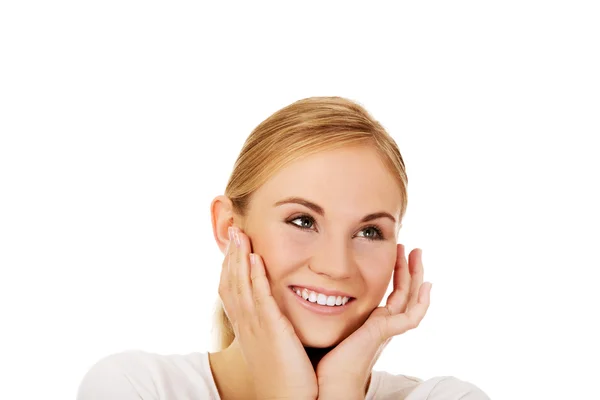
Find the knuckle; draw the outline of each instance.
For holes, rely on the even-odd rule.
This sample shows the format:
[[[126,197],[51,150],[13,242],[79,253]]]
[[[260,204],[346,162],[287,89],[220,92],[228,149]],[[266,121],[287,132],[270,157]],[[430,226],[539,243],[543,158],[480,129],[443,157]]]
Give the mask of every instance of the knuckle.
[[[243,283],[237,283],[236,287],[236,291],[237,295],[241,295],[243,293],[244,287]]]
[[[253,285],[261,285],[261,281],[263,277],[263,275],[257,274],[251,274],[250,279]]]
[[[257,313],[255,320],[256,326],[256,327],[253,326],[253,328],[258,328],[259,329],[263,328],[264,324],[264,319],[261,313]],[[252,330],[254,331],[254,329]]]
[[[260,296],[256,295],[253,297],[254,303],[255,308],[260,308],[262,304],[262,300]]]
[[[419,319],[412,317],[409,321],[409,325],[410,329],[414,329],[418,327],[420,321],[419,320]]]

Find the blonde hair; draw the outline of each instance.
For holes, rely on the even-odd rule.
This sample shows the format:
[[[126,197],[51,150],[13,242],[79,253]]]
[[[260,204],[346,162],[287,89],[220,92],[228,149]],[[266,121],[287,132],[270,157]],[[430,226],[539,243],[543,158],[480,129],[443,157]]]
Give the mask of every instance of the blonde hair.
[[[397,181],[401,192],[400,221],[405,214],[407,203],[407,178],[404,162],[396,143],[379,122],[374,119],[362,106],[348,99],[337,97],[312,97],[297,101],[277,111],[257,126],[248,137],[236,161],[224,194],[232,201],[234,211],[241,217],[245,216],[253,193],[283,167],[302,158],[321,151],[330,150],[344,146],[363,144],[372,145],[381,155],[381,159]],[[215,337],[218,350],[226,349],[233,341],[235,337],[232,327],[219,299],[215,313]]]

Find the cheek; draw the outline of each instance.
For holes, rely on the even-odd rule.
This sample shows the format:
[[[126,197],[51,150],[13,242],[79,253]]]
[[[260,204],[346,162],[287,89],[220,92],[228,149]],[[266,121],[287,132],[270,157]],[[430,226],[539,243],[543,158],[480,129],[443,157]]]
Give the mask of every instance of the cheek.
[[[311,251],[313,245],[313,241],[307,240],[307,235],[300,232],[295,232],[288,228],[276,225],[268,228],[253,240],[254,251],[260,255],[263,259],[268,273],[272,283],[277,281],[292,272],[306,261],[306,257]]]
[[[368,250],[368,243],[358,251],[359,257],[358,263],[360,267],[361,274],[367,286],[368,291],[379,296],[384,294],[387,289],[391,279],[395,264],[396,258],[396,246],[383,245],[377,248],[372,247]]]

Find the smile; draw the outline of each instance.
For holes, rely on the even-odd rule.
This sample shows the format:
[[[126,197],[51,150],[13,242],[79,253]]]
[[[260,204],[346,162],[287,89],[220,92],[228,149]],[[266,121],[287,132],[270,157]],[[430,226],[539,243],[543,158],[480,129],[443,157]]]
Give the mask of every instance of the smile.
[[[314,303],[322,306],[333,307],[339,307],[344,306],[353,298],[349,296],[335,295],[329,295],[315,291],[300,287],[292,286],[291,289],[297,296],[301,298],[307,302]]]

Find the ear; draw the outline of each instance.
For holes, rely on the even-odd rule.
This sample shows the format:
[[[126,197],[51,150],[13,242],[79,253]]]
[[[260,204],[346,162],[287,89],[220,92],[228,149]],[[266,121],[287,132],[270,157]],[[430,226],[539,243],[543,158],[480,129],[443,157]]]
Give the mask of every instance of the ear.
[[[225,255],[229,242],[228,228],[234,225],[234,215],[232,202],[229,198],[223,195],[221,195],[214,198],[211,204],[211,219],[214,237],[223,255]]]

